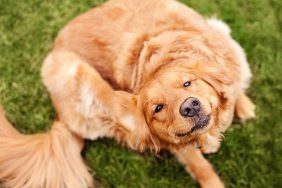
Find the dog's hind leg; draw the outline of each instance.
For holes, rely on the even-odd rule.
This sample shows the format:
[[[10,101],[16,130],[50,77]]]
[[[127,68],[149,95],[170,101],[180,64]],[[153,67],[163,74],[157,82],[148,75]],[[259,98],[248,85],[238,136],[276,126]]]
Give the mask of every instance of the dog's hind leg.
[[[116,118],[122,117],[127,114],[121,114],[125,111],[121,110],[122,107],[129,108],[135,101],[133,95],[122,91],[115,91],[101,76],[97,70],[86,62],[73,52],[58,50],[51,52],[45,60],[42,70],[42,74],[43,80],[51,95],[52,100],[61,121],[70,126],[70,129],[82,137],[93,140],[99,137],[109,136],[108,135],[115,124]]]
[[[108,131],[109,127],[103,126],[103,122],[101,120],[111,116],[111,109],[114,105],[113,100],[113,89],[101,77],[97,71],[85,62],[78,56],[72,52],[64,51],[57,51],[55,50],[48,55],[44,62],[42,69],[42,75],[44,83],[50,93],[54,106],[58,114],[60,120],[68,125],[72,131],[84,138],[93,139],[104,136]]]

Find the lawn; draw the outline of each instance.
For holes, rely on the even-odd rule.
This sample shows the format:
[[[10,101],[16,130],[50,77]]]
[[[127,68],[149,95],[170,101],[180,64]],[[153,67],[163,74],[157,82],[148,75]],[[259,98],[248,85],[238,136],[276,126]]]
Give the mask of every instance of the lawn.
[[[235,124],[227,131],[220,152],[206,157],[211,161],[227,187],[248,187],[252,188],[263,187],[282,187],[282,56],[282,0],[186,0],[185,3],[206,16],[216,15],[228,23],[233,31],[233,35],[245,49],[254,75],[252,86],[248,91],[256,106],[256,118],[243,124]],[[70,20],[86,10],[103,2],[99,0],[67,0],[63,1],[55,0],[46,1],[38,0],[0,0],[0,102],[6,110],[9,120],[23,133],[34,133],[46,131],[50,126],[55,116],[55,112],[51,104],[50,98],[40,78],[40,70],[42,61],[50,49],[59,30]],[[185,171],[183,167],[177,162],[175,158],[166,152],[162,152],[158,155],[150,153],[139,154],[119,145],[114,140],[102,139],[94,142],[87,142],[87,146],[83,153],[87,163],[93,171],[93,175],[101,187],[142,187],[151,188],[159,187],[163,188],[190,187],[199,187]]]

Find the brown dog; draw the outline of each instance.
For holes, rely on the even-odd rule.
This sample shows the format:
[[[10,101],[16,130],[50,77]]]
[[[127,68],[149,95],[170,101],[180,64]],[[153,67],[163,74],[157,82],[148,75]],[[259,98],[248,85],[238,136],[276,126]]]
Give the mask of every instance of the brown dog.
[[[112,137],[136,150],[153,149],[157,151],[161,148],[170,150],[203,187],[224,187],[222,183],[210,164],[202,157],[202,152],[207,153],[216,152],[220,145],[221,133],[225,131],[231,123],[234,111],[242,121],[254,116],[254,105],[244,93],[249,83],[251,75],[243,50],[231,37],[229,28],[222,22],[216,19],[205,20],[198,14],[191,9],[175,1],[169,0],[112,0],[77,17],[61,30],[52,50],[45,60],[42,70],[43,80],[50,93],[61,124],[77,136],[93,140],[99,137]],[[32,174],[20,179],[17,170],[11,170],[6,174],[1,171],[4,162],[14,162],[6,156],[13,156],[8,151],[4,156],[0,155],[0,176],[5,182],[22,187],[26,186],[24,179],[31,178]],[[39,185],[46,186],[48,181],[57,181],[45,175],[43,183],[33,181],[33,186]],[[92,186],[86,174],[86,178],[78,179],[82,186]],[[13,169],[12,163],[7,169]],[[74,163],[67,158],[67,163]],[[65,184],[65,178],[60,185]],[[18,148],[21,152],[25,148]],[[66,167],[58,165],[60,169]],[[20,163],[25,161],[17,159]]]

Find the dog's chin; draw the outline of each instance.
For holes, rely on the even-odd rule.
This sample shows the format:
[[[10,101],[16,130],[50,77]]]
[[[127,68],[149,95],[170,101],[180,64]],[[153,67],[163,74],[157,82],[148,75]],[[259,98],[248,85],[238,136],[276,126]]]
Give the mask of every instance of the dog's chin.
[[[210,115],[202,115],[202,116],[197,118],[192,128],[189,130],[181,132],[177,132],[175,135],[176,137],[181,138],[190,137],[188,136],[193,137],[197,135],[202,134],[208,131],[209,127],[210,127],[211,121]]]
[[[190,132],[192,133],[197,132],[201,132],[207,130],[207,127],[208,129],[210,123],[210,119],[211,119],[209,115],[204,115],[200,117],[199,118],[195,123],[193,127],[191,128]]]

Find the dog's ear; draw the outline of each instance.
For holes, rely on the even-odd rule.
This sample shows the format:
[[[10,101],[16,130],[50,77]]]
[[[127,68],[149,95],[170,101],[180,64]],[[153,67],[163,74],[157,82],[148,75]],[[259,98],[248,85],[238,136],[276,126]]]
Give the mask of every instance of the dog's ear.
[[[218,94],[224,97],[229,96],[228,92],[231,92],[229,86],[233,83],[227,70],[221,66],[216,62],[211,62],[207,63],[203,62],[198,62],[196,63],[195,63],[189,67],[191,69],[190,72],[203,80],[209,84],[216,90]]]
[[[115,110],[115,114],[118,118],[123,127],[129,131],[129,135],[125,141],[128,146],[136,150],[142,151],[146,149],[151,149],[157,151],[159,150],[159,144],[158,139],[151,134],[150,130],[144,115],[142,102],[139,96],[127,92],[121,91],[117,91],[118,98],[120,106],[117,106],[113,109]]]
[[[160,143],[157,137],[153,135],[149,127],[149,125],[146,119],[145,115],[145,111],[144,105],[139,95],[137,102],[136,114],[137,120],[137,125],[136,132],[137,136],[139,139],[137,145],[138,149],[142,151],[147,148],[153,150],[157,152],[160,150]]]
[[[151,42],[153,41],[148,41],[143,44],[143,47],[139,57],[139,61],[136,69],[135,76],[136,80],[134,82],[134,86],[137,86],[142,87],[143,81],[144,80],[148,80],[149,77],[153,75],[154,71],[159,67],[162,62],[160,59],[162,51],[160,46],[158,44]]]

